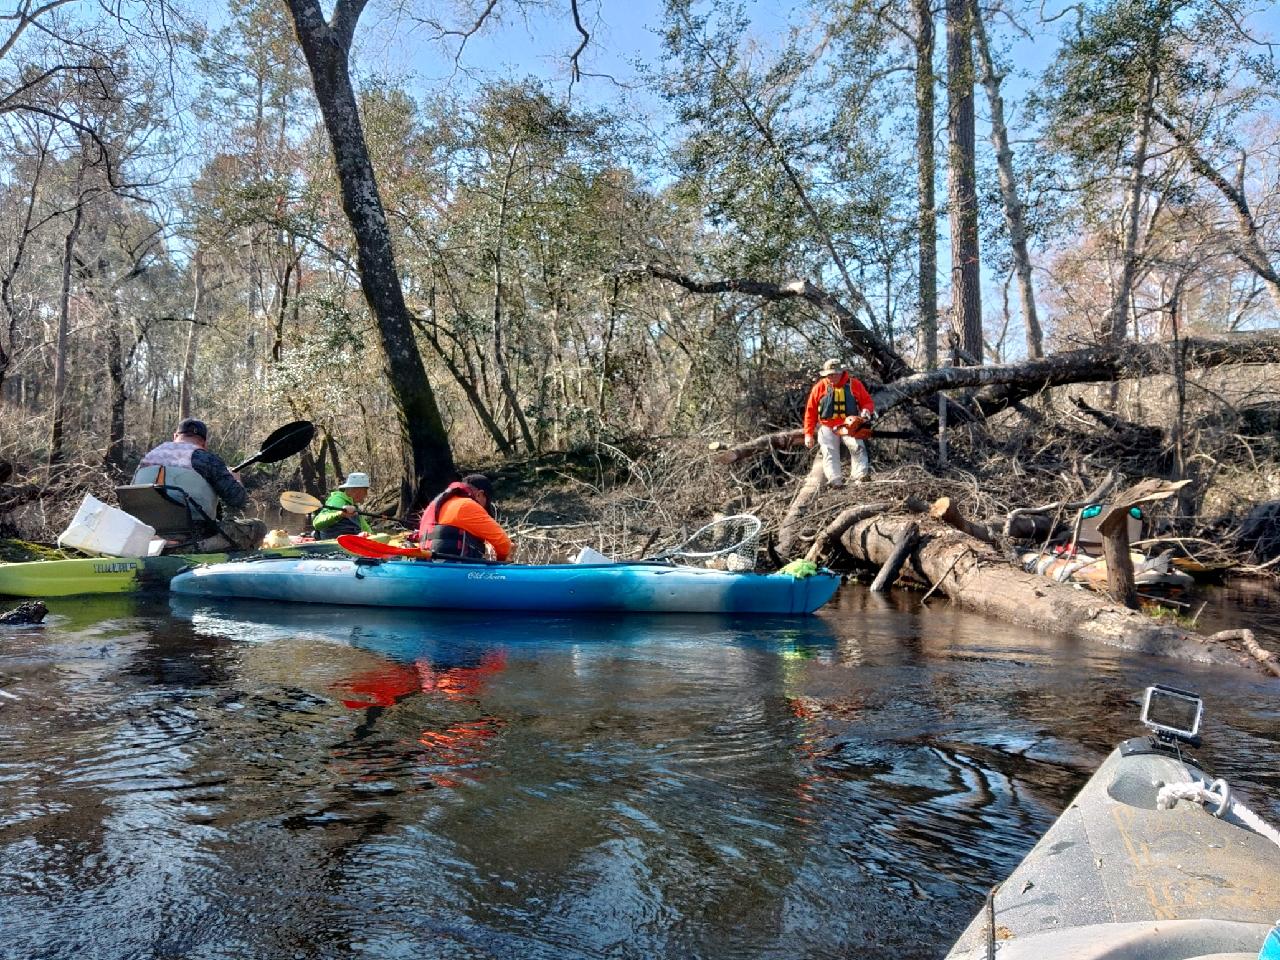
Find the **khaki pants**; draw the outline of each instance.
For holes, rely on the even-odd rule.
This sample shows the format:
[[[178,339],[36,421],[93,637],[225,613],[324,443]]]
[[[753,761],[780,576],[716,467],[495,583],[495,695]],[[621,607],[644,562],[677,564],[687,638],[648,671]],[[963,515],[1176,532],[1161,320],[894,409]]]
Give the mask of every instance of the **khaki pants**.
[[[257,519],[224,519],[219,521],[220,533],[200,541],[196,546],[197,551],[203,553],[216,553],[230,551],[251,551],[259,548],[267,532],[267,526],[264,521]]]
[[[833,487],[844,484],[841,476],[840,449],[842,445],[850,452],[850,476],[855,482],[866,478],[870,473],[870,466],[866,443],[853,437],[839,435],[831,428],[821,424],[817,431],[817,439],[821,452],[826,479]]]

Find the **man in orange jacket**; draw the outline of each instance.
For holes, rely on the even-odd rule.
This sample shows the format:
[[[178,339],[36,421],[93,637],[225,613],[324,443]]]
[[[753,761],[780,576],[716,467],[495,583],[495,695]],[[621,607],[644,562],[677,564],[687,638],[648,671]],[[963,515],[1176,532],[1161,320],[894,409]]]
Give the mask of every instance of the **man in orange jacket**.
[[[871,472],[865,439],[872,433],[865,423],[846,433],[848,418],[857,416],[869,422],[874,414],[874,403],[865,386],[849,374],[840,360],[833,357],[825,362],[820,371],[822,378],[814,385],[807,400],[804,417],[805,447],[813,447],[815,438],[821,449],[825,476],[832,487],[842,487],[840,449],[842,444],[850,451],[850,476],[855,483],[866,479]]]
[[[490,480],[483,474],[471,474],[452,484],[429,504],[423,514],[419,529],[419,546],[430,551],[434,559],[484,559],[486,545],[491,546],[498,561],[505,561],[510,554],[512,545],[509,537],[492,516],[493,488]]]

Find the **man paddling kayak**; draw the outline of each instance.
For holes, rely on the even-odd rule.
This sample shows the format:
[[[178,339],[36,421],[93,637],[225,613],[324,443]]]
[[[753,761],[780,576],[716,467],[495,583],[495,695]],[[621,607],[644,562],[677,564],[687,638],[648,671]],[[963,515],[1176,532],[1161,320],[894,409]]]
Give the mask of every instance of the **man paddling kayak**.
[[[471,474],[452,484],[429,504],[423,514],[418,533],[419,545],[424,549],[429,549],[434,559],[484,559],[486,544],[491,547],[497,560],[505,561],[510,554],[512,545],[509,537],[493,517],[493,489],[491,481],[484,474]]]
[[[359,511],[359,506],[368,496],[370,484],[369,474],[361,472],[352,472],[338,489],[332,492],[326,500],[323,507],[312,520],[313,529],[325,539],[334,539],[340,535],[351,534],[357,535],[371,533],[373,528]]]
[[[160,444],[145,455],[132,480],[132,484],[156,484],[179,488],[205,517],[199,533],[205,538],[195,545],[198,552],[217,552],[231,548],[243,550],[257,549],[266,533],[266,523],[257,519],[216,519],[219,501],[232,509],[244,508],[248,500],[247,491],[221,458],[207,449],[208,427],[203,421],[188,417],[179,423],[171,441]]]

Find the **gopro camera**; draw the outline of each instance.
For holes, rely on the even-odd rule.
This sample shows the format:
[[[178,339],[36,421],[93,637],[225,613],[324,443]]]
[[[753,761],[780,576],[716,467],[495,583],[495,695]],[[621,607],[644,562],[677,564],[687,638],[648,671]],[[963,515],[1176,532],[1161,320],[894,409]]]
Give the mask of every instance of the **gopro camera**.
[[[1141,715],[1141,722],[1154,731],[1159,739],[1175,739],[1190,743],[1196,743],[1203,712],[1203,702],[1197,694],[1161,685],[1152,685],[1146,689]]]

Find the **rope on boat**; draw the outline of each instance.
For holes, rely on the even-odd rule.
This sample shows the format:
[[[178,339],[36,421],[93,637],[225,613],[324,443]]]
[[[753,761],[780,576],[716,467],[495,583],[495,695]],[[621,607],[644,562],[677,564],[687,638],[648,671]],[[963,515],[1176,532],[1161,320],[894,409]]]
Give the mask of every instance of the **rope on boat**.
[[[1229,813],[1237,818],[1255,832],[1280,846],[1280,831],[1270,825],[1241,802],[1233,798],[1228,783],[1220,778],[1207,785],[1203,780],[1190,781],[1165,785],[1160,788],[1157,797],[1157,810],[1170,810],[1179,799],[1204,804],[1215,804],[1213,814],[1220,818]]]

